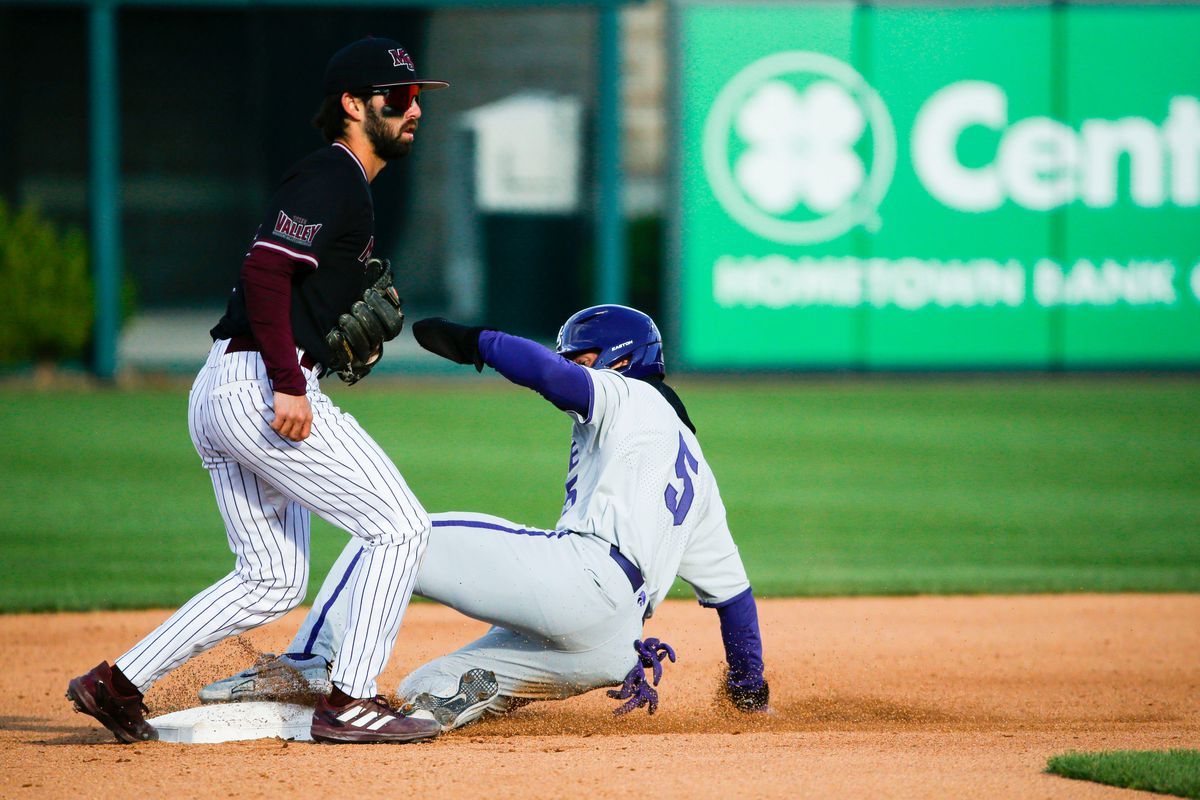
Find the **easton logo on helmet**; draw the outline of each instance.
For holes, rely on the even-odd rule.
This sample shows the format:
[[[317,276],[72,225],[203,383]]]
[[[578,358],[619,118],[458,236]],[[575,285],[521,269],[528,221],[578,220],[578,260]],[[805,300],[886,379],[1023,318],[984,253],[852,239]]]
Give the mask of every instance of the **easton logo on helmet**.
[[[618,344],[611,347],[610,350],[614,351],[628,345],[633,344],[633,340],[631,339]]]
[[[391,56],[393,60],[393,66],[397,67],[402,66],[406,67],[411,71],[415,72],[415,65],[411,58],[403,48],[388,49],[388,52]]]

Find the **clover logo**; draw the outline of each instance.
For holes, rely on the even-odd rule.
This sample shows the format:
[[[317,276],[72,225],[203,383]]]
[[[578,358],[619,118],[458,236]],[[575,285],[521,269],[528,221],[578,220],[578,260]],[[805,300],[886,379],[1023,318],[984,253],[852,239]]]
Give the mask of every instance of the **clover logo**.
[[[773,214],[788,213],[801,203],[822,214],[830,213],[847,201],[861,186],[866,173],[862,161],[853,148],[865,129],[865,116],[847,93],[830,81],[816,82],[800,93],[784,82],[770,81],[757,88],[736,116],[736,131],[749,147],[734,163],[734,176],[739,187],[760,207]]]
[[[860,225],[872,230],[880,226],[877,210],[890,184],[895,164],[896,142],[890,116],[877,93],[847,64],[822,54],[792,50],[769,56],[744,68],[721,90],[706,120],[703,147],[706,174],[722,207],[745,228],[772,240],[793,244],[826,241]]]

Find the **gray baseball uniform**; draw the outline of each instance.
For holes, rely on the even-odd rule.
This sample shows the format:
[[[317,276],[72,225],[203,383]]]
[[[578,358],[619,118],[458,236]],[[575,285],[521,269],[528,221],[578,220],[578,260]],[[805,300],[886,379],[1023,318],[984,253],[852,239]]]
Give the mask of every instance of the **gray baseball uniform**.
[[[495,626],[483,637],[416,670],[401,683],[399,695],[452,694],[466,669],[483,668],[495,672],[501,694],[489,708],[501,712],[517,699],[559,699],[620,682],[638,660],[632,643],[641,637],[642,622],[664,598],[677,575],[690,582],[703,604],[718,606],[749,593],[748,579],[728,528],[718,488],[696,437],[655,387],[608,370],[595,371],[569,365],[584,372],[591,390],[588,412],[567,411],[574,420],[564,510],[554,529],[541,529],[486,515],[457,512],[433,515],[429,547],[417,577],[416,593]],[[361,566],[361,545],[351,540],[337,561],[289,650],[319,654],[337,664],[347,606],[346,589]]]

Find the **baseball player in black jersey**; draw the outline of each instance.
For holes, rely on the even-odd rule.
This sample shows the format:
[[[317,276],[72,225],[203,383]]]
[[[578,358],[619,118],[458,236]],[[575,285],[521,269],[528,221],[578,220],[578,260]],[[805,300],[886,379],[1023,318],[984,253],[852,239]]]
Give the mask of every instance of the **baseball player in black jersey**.
[[[367,37],[334,54],[326,69],[323,104],[314,121],[329,144],[294,165],[285,175],[250,246],[224,316],[211,331],[215,344],[189,395],[189,425],[193,443],[210,475],[235,561],[233,572],[195,597],[112,665],[105,662],[69,683],[67,694],[78,710],[96,717],[124,743],[157,738],[144,716],[143,693],[167,672],[226,638],[278,618],[304,600],[307,583],[311,511],[358,537],[364,546],[363,565],[353,583],[349,627],[329,697],[314,710],[312,738],[328,742],[399,742],[430,738],[441,730],[437,723],[403,716],[376,694],[376,681],[393,647],[429,535],[430,519],[388,457],[349,415],[341,413],[320,390],[318,378],[331,371],[353,384],[382,356],[383,342],[398,334],[403,318],[387,264],[372,258],[374,221],[370,184],[388,163],[410,152],[421,115],[419,94],[448,84],[418,77],[413,60],[401,45],[389,39]]]

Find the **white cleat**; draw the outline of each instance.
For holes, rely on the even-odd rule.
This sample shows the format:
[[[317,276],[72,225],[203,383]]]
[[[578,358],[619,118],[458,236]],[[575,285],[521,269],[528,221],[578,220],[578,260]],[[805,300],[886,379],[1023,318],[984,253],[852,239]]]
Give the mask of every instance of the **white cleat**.
[[[493,672],[475,667],[462,674],[456,694],[446,697],[423,692],[404,702],[401,708],[402,712],[416,719],[431,719],[441,724],[443,732],[462,726],[479,718],[487,707],[499,694],[498,682]]]
[[[328,695],[332,689],[330,678],[330,664],[320,655],[290,654],[279,655],[265,654],[251,667],[237,674],[210,684],[199,690],[199,696],[202,703],[254,701],[296,700],[305,696]]]

